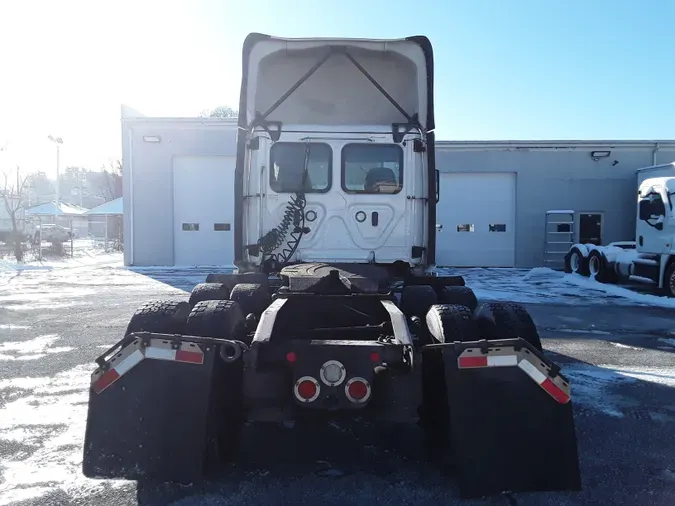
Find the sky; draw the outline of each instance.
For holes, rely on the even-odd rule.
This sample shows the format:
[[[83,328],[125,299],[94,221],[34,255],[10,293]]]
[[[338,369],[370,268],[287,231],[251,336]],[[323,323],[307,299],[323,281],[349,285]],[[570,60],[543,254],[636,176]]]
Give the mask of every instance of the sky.
[[[26,171],[43,170],[53,177],[56,164],[55,147],[47,135],[62,136],[61,167],[72,165],[96,169],[121,156],[120,104],[125,104],[149,116],[192,116],[219,105],[238,107],[242,41],[250,31],[286,37],[328,36],[382,38],[428,35],[434,47],[437,140],[590,139],[675,139],[675,0],[445,0],[418,2],[407,0],[252,0],[95,0],[0,0],[0,167],[19,166]]]

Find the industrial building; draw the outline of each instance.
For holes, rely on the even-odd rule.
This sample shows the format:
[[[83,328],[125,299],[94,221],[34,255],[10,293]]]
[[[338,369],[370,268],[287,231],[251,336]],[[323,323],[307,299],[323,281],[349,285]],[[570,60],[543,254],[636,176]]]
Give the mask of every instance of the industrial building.
[[[675,158],[675,141],[619,140],[578,141],[436,141],[436,166],[440,173],[440,198],[437,209],[437,265],[445,267],[513,267],[560,266],[564,252],[575,242],[605,243],[633,239],[635,227],[637,170],[643,167],[672,162]],[[231,267],[233,262],[234,180],[237,128],[235,119],[199,118],[150,118],[123,106],[122,114],[124,189],[124,264],[139,266],[187,266],[194,265]]]

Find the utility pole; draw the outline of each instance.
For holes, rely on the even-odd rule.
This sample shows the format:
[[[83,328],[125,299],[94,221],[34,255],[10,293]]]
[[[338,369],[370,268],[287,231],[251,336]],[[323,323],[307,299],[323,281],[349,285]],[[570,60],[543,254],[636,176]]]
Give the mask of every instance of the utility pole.
[[[54,216],[54,221],[57,225],[57,218],[59,210],[59,206],[60,192],[59,182],[60,158],[60,147],[63,143],[62,137],[58,137],[54,138],[51,134],[47,137],[56,144],[56,185],[55,183],[56,194]]]

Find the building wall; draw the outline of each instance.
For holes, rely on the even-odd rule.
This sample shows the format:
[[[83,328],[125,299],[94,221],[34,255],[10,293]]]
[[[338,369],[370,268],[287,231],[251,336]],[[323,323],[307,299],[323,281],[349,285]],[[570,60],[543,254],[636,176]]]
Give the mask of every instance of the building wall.
[[[232,120],[216,120],[208,118],[192,119],[177,119],[134,118],[122,120],[124,192],[124,260],[126,265],[174,265],[173,210],[173,157],[182,155],[195,156],[234,156],[236,152],[236,122]],[[160,142],[145,142],[144,136],[159,137]]]
[[[543,266],[545,211],[556,209],[572,209],[578,212],[604,212],[603,241],[631,240],[634,236],[635,216],[636,169],[675,160],[675,142],[663,143],[658,151],[654,152],[655,144],[645,141],[599,141],[595,144],[589,141],[478,142],[439,142],[437,146],[437,168],[444,172],[516,172],[516,241],[515,262],[517,267]],[[210,119],[167,119],[138,117],[122,119],[123,164],[124,168],[124,257],[126,265],[174,265],[173,166],[174,156],[236,156],[236,120]],[[595,161],[590,157],[593,150],[610,150],[610,156]],[[451,190],[443,188],[439,205],[451,205]],[[159,143],[145,142],[143,136],[159,136]]]
[[[635,202],[637,187],[636,169],[654,164],[654,144],[644,143],[626,146],[601,144],[594,146],[586,144],[570,148],[537,147],[535,142],[529,149],[526,143],[472,143],[449,142],[438,144],[436,157],[437,169],[446,172],[516,172],[516,267],[531,267],[543,265],[545,234],[545,214],[547,210],[567,209],[583,212],[604,212],[603,242],[633,239],[635,223]],[[669,144],[656,151],[656,164],[675,160],[675,144]],[[591,157],[591,151],[610,150],[611,156],[594,161]],[[441,196],[439,206],[453,197],[446,190]]]

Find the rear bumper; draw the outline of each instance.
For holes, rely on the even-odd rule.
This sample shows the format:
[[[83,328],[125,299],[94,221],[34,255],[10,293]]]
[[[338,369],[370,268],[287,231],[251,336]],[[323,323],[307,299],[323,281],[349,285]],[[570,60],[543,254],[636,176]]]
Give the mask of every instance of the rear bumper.
[[[300,341],[290,340],[280,345],[268,343],[255,343],[246,355],[243,382],[246,419],[250,421],[292,421],[300,416],[353,414],[373,420],[400,422],[417,421],[417,406],[421,401],[421,377],[412,365],[412,351],[409,346],[398,344],[387,344],[376,341]],[[348,384],[355,378],[364,379],[371,389],[365,402],[356,402],[349,398]],[[299,397],[294,387],[302,378],[315,380],[317,388],[316,398],[307,403]],[[344,369],[343,375],[337,383],[330,383],[322,375],[322,367],[329,362],[340,364]]]

